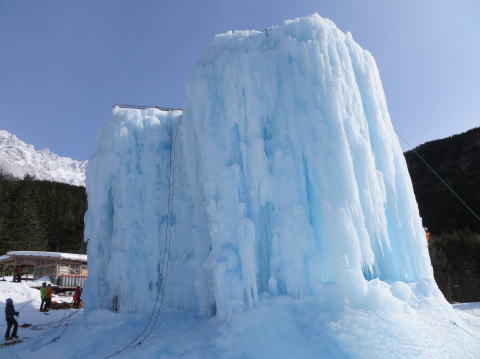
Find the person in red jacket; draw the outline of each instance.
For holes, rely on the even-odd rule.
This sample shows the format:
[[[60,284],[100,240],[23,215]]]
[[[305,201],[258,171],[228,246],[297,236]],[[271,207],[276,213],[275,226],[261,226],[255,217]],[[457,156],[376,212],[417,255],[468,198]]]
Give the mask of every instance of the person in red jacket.
[[[74,308],[78,308],[77,309],[81,307],[82,303],[81,299],[82,289],[80,286],[77,286],[74,294],[73,297],[74,305],[73,303]]]

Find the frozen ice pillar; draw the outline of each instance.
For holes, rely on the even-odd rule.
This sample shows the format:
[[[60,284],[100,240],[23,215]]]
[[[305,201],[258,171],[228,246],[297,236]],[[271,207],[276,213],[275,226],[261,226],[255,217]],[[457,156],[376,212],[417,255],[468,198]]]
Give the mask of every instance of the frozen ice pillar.
[[[170,114],[152,110],[119,110],[101,133],[87,175],[89,202],[86,226],[89,249],[91,308],[108,307],[112,297],[120,296],[121,310],[150,312],[159,289],[166,285],[165,303],[174,307],[193,308],[204,314],[225,316],[256,304],[263,297],[283,295],[295,298],[323,296],[326,288],[335,288],[353,303],[368,294],[369,282],[424,282],[428,293],[435,289],[425,238],[404,157],[390,120],[380,78],[373,57],[328,20],[314,15],[263,31],[239,31],[219,35],[194,67],[188,84],[187,103],[184,113]],[[162,269],[169,187],[168,175],[172,143],[176,143],[176,162],[173,231],[170,249],[170,264],[167,283]],[[179,141],[171,141],[177,129]]]
[[[373,57],[353,40],[351,35],[342,33],[332,22],[317,15],[290,21],[265,31],[239,31],[219,35],[194,68],[188,87],[188,102],[184,117],[185,152],[196,156],[187,165],[196,192],[203,193],[212,252],[208,259],[212,270],[215,298],[219,311],[252,304],[262,292],[300,297],[322,295],[318,290],[322,283],[334,282],[354,296],[360,293],[369,279],[411,282],[433,278],[423,229],[403,154],[390,120],[379,74]]]

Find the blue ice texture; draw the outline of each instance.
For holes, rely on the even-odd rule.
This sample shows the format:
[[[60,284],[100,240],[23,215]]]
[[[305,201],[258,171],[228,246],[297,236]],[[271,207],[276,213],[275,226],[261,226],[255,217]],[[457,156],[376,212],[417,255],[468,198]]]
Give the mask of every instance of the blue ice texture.
[[[212,44],[193,67],[187,87],[187,100],[184,111],[115,108],[112,117],[99,132],[95,152],[89,163],[87,174],[88,207],[85,237],[88,241],[89,276],[85,293],[87,310],[111,309],[114,298],[119,311],[149,313],[160,295],[165,307],[194,310],[202,317],[229,318],[274,297],[285,297],[297,300],[327,300],[367,309],[378,308],[386,304],[383,295],[408,303],[426,297],[435,297],[446,304],[434,281],[425,235],[403,153],[390,119],[380,77],[374,58],[357,44],[349,33],[342,33],[330,20],[314,15],[262,31],[235,31],[216,36]]]

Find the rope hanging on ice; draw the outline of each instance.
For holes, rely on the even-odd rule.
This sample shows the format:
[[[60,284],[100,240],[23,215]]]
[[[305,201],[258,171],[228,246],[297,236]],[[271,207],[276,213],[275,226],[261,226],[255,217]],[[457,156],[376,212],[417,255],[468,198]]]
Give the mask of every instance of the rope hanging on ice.
[[[457,327],[474,338],[479,341],[480,341],[480,338],[471,333],[458,324],[454,321],[453,320],[453,325]]]
[[[162,283],[158,288],[155,303],[147,323],[140,334],[138,335],[124,347],[116,352],[103,358],[106,359],[111,358],[127,350],[130,346],[136,342],[134,348],[142,344],[151,334],[157,323],[165,295],[165,291],[168,275],[168,269],[171,245],[173,212],[173,205],[175,182],[175,174],[176,152],[175,147],[179,128],[181,124],[181,118],[174,133],[173,128],[173,119],[171,119],[170,134],[170,160],[169,171],[167,211],[167,224],[165,230],[165,242],[162,260],[162,271],[160,274]],[[129,108],[141,108],[139,107],[133,107],[133,105],[125,105]],[[153,317],[155,317],[153,325],[151,325]],[[157,309],[157,305],[160,298],[160,302]],[[116,105],[114,106],[122,107],[122,105]],[[143,109],[151,107],[144,106]],[[154,108],[161,109],[158,107],[153,107]]]

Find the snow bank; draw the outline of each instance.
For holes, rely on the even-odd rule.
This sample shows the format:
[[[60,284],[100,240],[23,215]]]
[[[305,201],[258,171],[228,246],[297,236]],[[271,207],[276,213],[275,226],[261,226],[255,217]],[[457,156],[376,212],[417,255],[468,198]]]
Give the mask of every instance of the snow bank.
[[[313,358],[343,359],[348,358],[374,358],[397,359],[426,358],[431,359],[476,358],[480,347],[476,339],[464,331],[465,329],[475,335],[480,333],[480,303],[473,303],[454,305],[455,310],[462,318],[461,329],[445,316],[430,299],[414,309],[404,303],[402,310],[355,310],[329,298],[296,300],[285,296],[261,297],[259,304],[250,310],[233,316],[230,321],[198,318],[192,311],[176,311],[166,310],[162,313],[156,329],[142,345],[126,351],[115,357],[144,359],[159,358]],[[32,290],[23,284],[0,281],[0,308],[1,312],[8,296],[14,299],[16,310],[20,310],[19,324],[32,323],[34,328],[20,328],[19,335],[25,339],[24,343],[11,348],[17,356],[34,359],[48,357],[55,353],[55,357],[91,359],[104,358],[122,348],[144,329],[148,315],[120,314],[105,310],[90,311],[84,319],[82,309],[78,312],[59,310],[52,310],[47,317],[38,311],[40,301],[38,290]]]
[[[33,288],[39,288],[43,286],[43,283],[49,284],[55,287],[58,286],[53,283],[52,282],[49,276],[42,276],[42,277],[32,280],[28,280],[24,282],[30,287]]]
[[[39,290],[32,288],[23,282],[19,283],[11,282],[12,277],[5,277],[6,281],[0,281],[0,312],[3,316],[6,299],[11,298],[17,311],[21,308],[29,305],[34,307],[38,305],[39,309],[41,301],[40,297]]]
[[[287,297],[276,296],[234,317],[229,321],[218,321],[214,319],[200,319],[190,311],[164,311],[155,330],[142,344],[115,356],[119,359],[223,358],[234,359],[244,358],[313,359],[364,359],[380,358],[385,359],[457,359],[477,358],[480,347],[475,339],[449,321],[443,320],[442,315],[432,307],[426,306],[417,310],[393,313],[372,311],[335,310],[328,301],[321,302],[306,299],[297,300]],[[131,314],[114,313],[104,310],[96,310],[88,313],[84,320],[73,323],[42,340],[45,344],[61,332],[61,337],[36,351],[31,350],[37,339],[28,340],[23,344],[15,346],[14,350],[19,356],[32,359],[49,357],[53,353],[60,358],[91,359],[104,358],[122,348],[143,330],[147,316]],[[464,317],[471,322],[480,323],[480,318],[471,311],[464,311]],[[395,336],[384,335],[392,332],[393,327]]]

